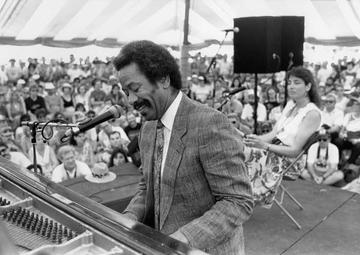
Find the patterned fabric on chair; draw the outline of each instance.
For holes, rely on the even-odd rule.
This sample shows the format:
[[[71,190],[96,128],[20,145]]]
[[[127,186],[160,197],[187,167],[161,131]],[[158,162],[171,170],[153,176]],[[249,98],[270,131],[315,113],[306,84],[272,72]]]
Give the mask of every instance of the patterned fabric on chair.
[[[278,188],[282,180],[284,172],[294,160],[293,158],[283,157],[262,149],[245,147],[245,153],[246,157],[245,163],[249,172],[249,176],[252,184],[254,199],[257,203],[269,209],[272,205]],[[286,175],[290,175],[294,178],[298,177],[305,166],[306,160],[306,156],[304,156],[298,160],[290,170],[286,172]]]

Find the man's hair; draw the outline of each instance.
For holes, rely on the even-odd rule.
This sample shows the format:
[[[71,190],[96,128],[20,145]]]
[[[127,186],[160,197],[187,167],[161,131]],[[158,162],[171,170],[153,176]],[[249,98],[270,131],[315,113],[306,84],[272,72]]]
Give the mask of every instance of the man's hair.
[[[119,54],[113,61],[114,66],[118,71],[123,68],[133,63],[137,64],[139,69],[146,77],[152,84],[154,84],[164,78],[169,77],[171,86],[177,89],[181,89],[182,85],[180,71],[175,59],[165,48],[150,41],[142,40],[144,41],[137,41],[131,42],[125,45],[121,50]]]
[[[60,147],[58,151],[58,157],[61,161],[63,160],[63,156],[68,153],[71,152],[74,154],[75,154],[75,150],[73,146],[69,145],[65,145],[61,147]]]

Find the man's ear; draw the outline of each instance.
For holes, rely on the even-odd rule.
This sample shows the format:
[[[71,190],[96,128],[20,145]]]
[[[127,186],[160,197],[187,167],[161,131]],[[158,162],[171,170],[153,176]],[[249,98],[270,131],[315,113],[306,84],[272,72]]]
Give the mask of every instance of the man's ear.
[[[164,89],[166,89],[170,87],[170,77],[168,76],[164,77],[160,80],[160,82],[161,84]]]

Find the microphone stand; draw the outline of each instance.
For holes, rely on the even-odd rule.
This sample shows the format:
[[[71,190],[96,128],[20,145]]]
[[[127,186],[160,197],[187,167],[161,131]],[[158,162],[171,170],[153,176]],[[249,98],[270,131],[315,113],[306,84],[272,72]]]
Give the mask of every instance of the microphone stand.
[[[224,43],[225,39],[226,39],[229,32],[230,31],[225,31],[225,35],[223,39],[219,45],[219,46],[216,53],[212,58],[208,67],[205,74],[208,74],[213,65],[214,65],[213,72],[213,88],[212,103],[212,107],[214,107],[215,103],[216,88],[216,84],[217,76],[215,72],[216,60],[216,58],[218,54]]]
[[[285,73],[285,96],[284,105],[285,107],[288,97],[288,73],[293,66],[294,65],[293,58],[293,54],[291,51],[289,54],[289,63],[287,69]]]
[[[35,121],[33,122],[29,122],[28,121],[27,126],[29,126],[31,134],[31,140],[33,152],[33,164],[34,172],[37,173],[38,169],[36,155],[36,138],[37,128],[39,124],[39,122]],[[39,171],[41,175],[43,175],[42,168],[39,168],[40,171]]]
[[[76,125],[72,124],[51,123],[51,121],[44,123],[36,121],[30,122],[32,121],[25,121],[20,123],[23,126],[28,126],[30,129],[33,154],[33,164],[34,172],[37,173],[38,171],[37,159],[36,152],[36,143],[37,143],[36,139],[36,135],[38,131],[38,127],[42,128],[41,129],[42,134],[44,129],[44,128],[48,126],[51,128],[54,127],[72,127]],[[53,136],[46,137],[43,136],[44,140],[48,140]],[[42,168],[39,168],[40,175],[43,175],[43,171]]]

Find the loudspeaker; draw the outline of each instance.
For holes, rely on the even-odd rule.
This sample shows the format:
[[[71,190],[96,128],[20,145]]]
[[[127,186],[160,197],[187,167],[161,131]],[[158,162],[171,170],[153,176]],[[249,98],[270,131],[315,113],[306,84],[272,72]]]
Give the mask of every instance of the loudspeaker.
[[[263,17],[256,17],[238,18],[234,19],[234,27],[239,27],[239,32],[234,34],[234,73],[268,73],[277,72],[281,70],[287,70],[292,66],[303,65],[304,22],[304,17],[287,16],[279,17],[274,17],[267,16]]]

